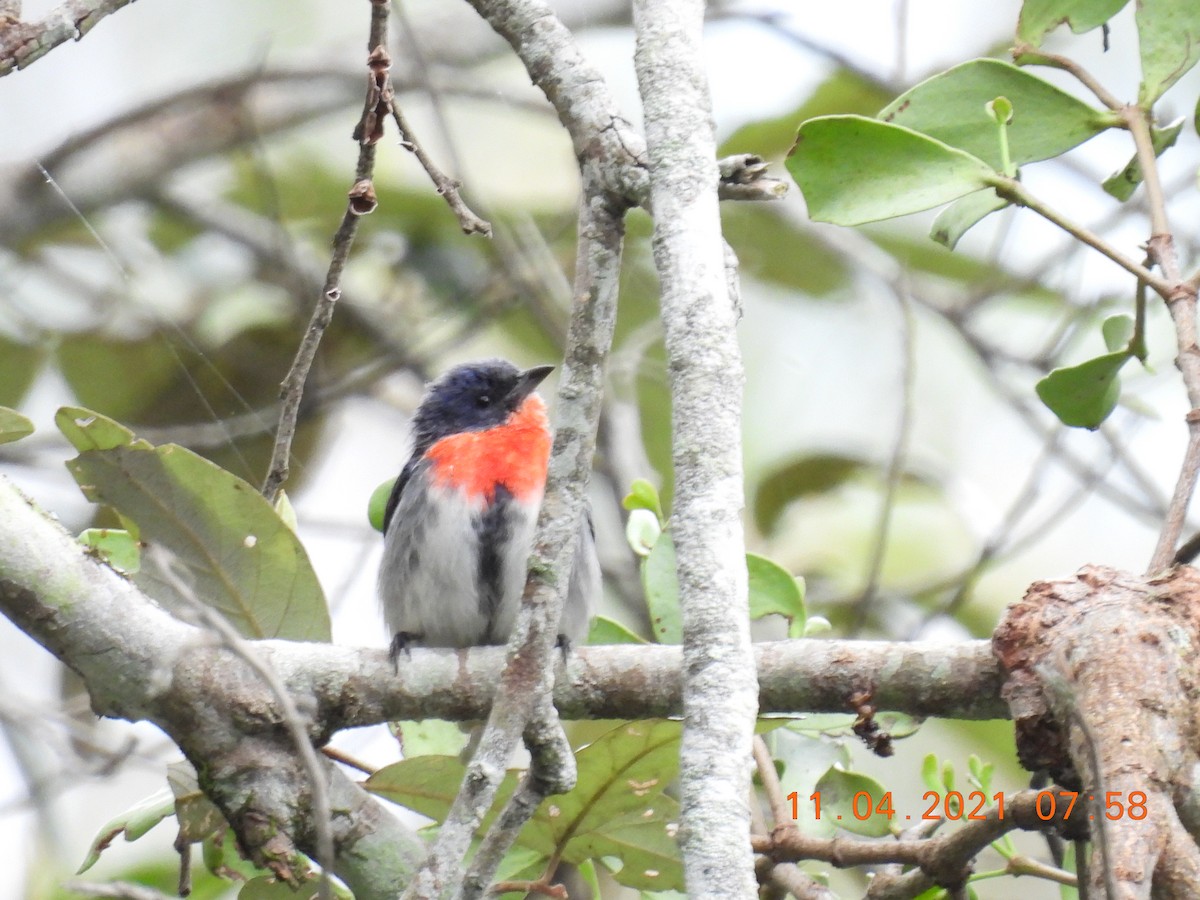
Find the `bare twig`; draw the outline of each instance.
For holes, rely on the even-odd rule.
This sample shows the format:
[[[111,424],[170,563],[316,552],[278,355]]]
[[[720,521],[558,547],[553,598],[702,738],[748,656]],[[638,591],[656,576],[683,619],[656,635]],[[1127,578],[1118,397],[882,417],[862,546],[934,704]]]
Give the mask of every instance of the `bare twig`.
[[[127,5],[134,0],[67,0],[38,22],[7,22],[0,30],[0,77],[29,65],[56,47],[70,40],[79,40],[101,20]]]
[[[377,141],[382,137],[383,119],[392,108],[393,90],[389,77],[390,61],[386,49],[389,0],[372,0],[368,64],[370,72],[364,112],[355,133],[360,146],[354,185],[350,190],[347,208],[333,242],[333,253],[322,290],[292,366],[281,387],[281,410],[272,457],[262,490],[264,496],[273,504],[289,474],[291,449],[305,384],[323,334],[332,318],[334,308],[341,295],[341,275],[349,256],[361,216],[374,210],[375,200],[372,179]]]
[[[1030,64],[1038,64],[1068,72],[1089,90],[1111,111],[1120,111],[1124,105],[1102,85],[1093,75],[1072,59],[1046,51],[1022,42],[1013,47],[1011,53],[1014,60],[1023,65]]]
[[[461,184],[444,174],[420,144],[397,104],[392,104],[392,115],[400,134],[401,146],[413,153],[457,218],[464,234],[477,233],[489,238],[492,233],[492,226],[473,212],[463,200],[458,190]]]
[[[1140,279],[1164,298],[1169,297],[1177,289],[1175,285],[1151,272],[1135,260],[1127,256],[1100,236],[1083,226],[1067,218],[1035,197],[1016,179],[995,175],[992,184],[998,195],[1014,203],[1028,208],[1059,227],[1080,241],[1094,248],[1115,263]]]

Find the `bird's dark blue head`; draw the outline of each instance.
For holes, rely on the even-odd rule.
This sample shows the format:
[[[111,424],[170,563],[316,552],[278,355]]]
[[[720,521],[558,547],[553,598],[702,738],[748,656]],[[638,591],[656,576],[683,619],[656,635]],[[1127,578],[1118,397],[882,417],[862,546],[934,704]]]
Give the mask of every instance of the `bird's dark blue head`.
[[[470,431],[480,431],[504,424],[553,369],[553,366],[538,366],[522,371],[503,359],[491,359],[462,364],[450,370],[429,386],[413,418],[414,456],[421,454],[439,440],[450,435]]]

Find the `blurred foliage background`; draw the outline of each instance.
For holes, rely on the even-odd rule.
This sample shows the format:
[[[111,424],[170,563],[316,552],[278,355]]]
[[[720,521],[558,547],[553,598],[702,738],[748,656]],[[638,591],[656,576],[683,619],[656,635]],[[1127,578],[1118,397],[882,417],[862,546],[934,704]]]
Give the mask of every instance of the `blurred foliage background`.
[[[1174,344],[1163,309],[1150,311],[1150,369],[1128,378],[1117,414],[1095,434],[1066,430],[1039,404],[1032,385],[1052,367],[1099,353],[1101,319],[1133,307],[1129,278],[1032,217],[1010,210],[991,218],[950,253],[926,238],[931,215],[852,231],[810,224],[795,190],[783,203],[723,206],[724,233],[740,259],[745,308],[740,333],[747,369],[745,445],[748,546],[807,578],[809,611],[829,618],[835,636],[950,639],[989,636],[998,611],[1033,580],[1066,574],[1088,561],[1135,568],[1146,562],[1183,451],[1185,399],[1171,361]],[[186,445],[257,485],[265,474],[279,387],[316,296],[353,173],[351,130],[361,110],[366,3],[163,4],[145,0],[0,84],[0,404],[22,409],[39,427],[30,439],[0,448],[0,470],[77,531],[93,517],[62,463],[73,453],[51,424],[56,406],[76,403],[113,417],[153,441]],[[406,458],[406,422],[424,381],[461,359],[500,354],[525,364],[556,361],[562,351],[574,254],[576,174],[568,139],[517,63],[464,6],[406,2],[392,20],[397,96],[418,137],[496,230],[492,241],[466,236],[393,133],[380,145],[377,210],[361,224],[340,303],[308,386],[289,495],[334,613],[335,641],[386,644],[372,595],[379,540],[366,523],[366,498]],[[714,3],[709,29],[712,79],[722,153],[755,152],[779,164],[805,117],[836,112],[874,114],[905,89],[950,62],[1007,52],[1019,3],[859,2],[824,8]],[[16,884],[29,897],[53,896],[101,822],[160,779],[165,740],[152,729],[93,722],[70,684],[29,640],[2,624],[0,720],[6,739],[0,808]],[[653,480],[670,510],[670,413],[647,216],[632,213],[593,496],[608,584],[607,613],[645,634],[647,625],[636,564],[624,541],[620,501],[634,477]],[[1118,206],[1097,185],[1129,160],[1120,136],[1106,134],[1058,160],[1027,168],[1027,183],[1130,252],[1149,233],[1138,197]],[[1005,791],[1023,787],[1005,722],[927,726],[890,761],[855,758],[884,781],[915,772],[929,747],[952,759],[973,751],[1001,764]],[[563,16],[607,75],[632,121],[638,116],[624,3],[560,3]],[[1115,21],[1107,54],[1098,35],[1052,37],[1122,96],[1136,90],[1136,37],[1127,15]],[[1163,162],[1181,259],[1195,259],[1197,135],[1190,122]],[[1163,100],[1163,121],[1191,113],[1200,82],[1194,71]],[[394,755],[394,746],[346,735],[356,753]],[[120,851],[100,864],[125,875],[134,851]]]

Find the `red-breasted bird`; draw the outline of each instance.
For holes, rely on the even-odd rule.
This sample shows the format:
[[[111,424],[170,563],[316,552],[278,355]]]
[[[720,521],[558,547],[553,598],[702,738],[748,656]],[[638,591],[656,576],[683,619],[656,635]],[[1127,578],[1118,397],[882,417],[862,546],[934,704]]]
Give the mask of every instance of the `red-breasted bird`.
[[[546,480],[551,438],[544,402],[535,390],[554,367],[540,366],[521,371],[505,360],[491,359],[458,365],[429,386],[413,418],[414,447],[394,486],[384,513],[385,548],[377,582],[386,622],[392,634],[391,653],[394,663],[411,642],[434,647],[459,647],[506,643],[513,628],[526,580],[526,569]],[[601,592],[601,578],[590,514],[584,514],[558,636],[564,645],[584,637],[594,603]]]

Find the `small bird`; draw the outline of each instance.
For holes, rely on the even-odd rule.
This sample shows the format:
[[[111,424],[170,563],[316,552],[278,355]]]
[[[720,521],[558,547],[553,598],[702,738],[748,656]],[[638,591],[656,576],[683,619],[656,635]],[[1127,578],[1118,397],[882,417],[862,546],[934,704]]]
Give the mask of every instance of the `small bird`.
[[[554,368],[542,365],[522,371],[503,359],[490,359],[459,365],[428,386],[413,419],[414,447],[390,494],[384,516],[385,548],[377,582],[386,622],[393,637],[390,651],[393,664],[413,641],[432,647],[460,647],[506,643],[514,625],[526,579],[526,569],[546,480],[551,440],[545,404],[535,390]],[[567,646],[585,635],[592,608],[601,591],[601,577],[590,513],[584,513],[559,632],[560,645]]]

